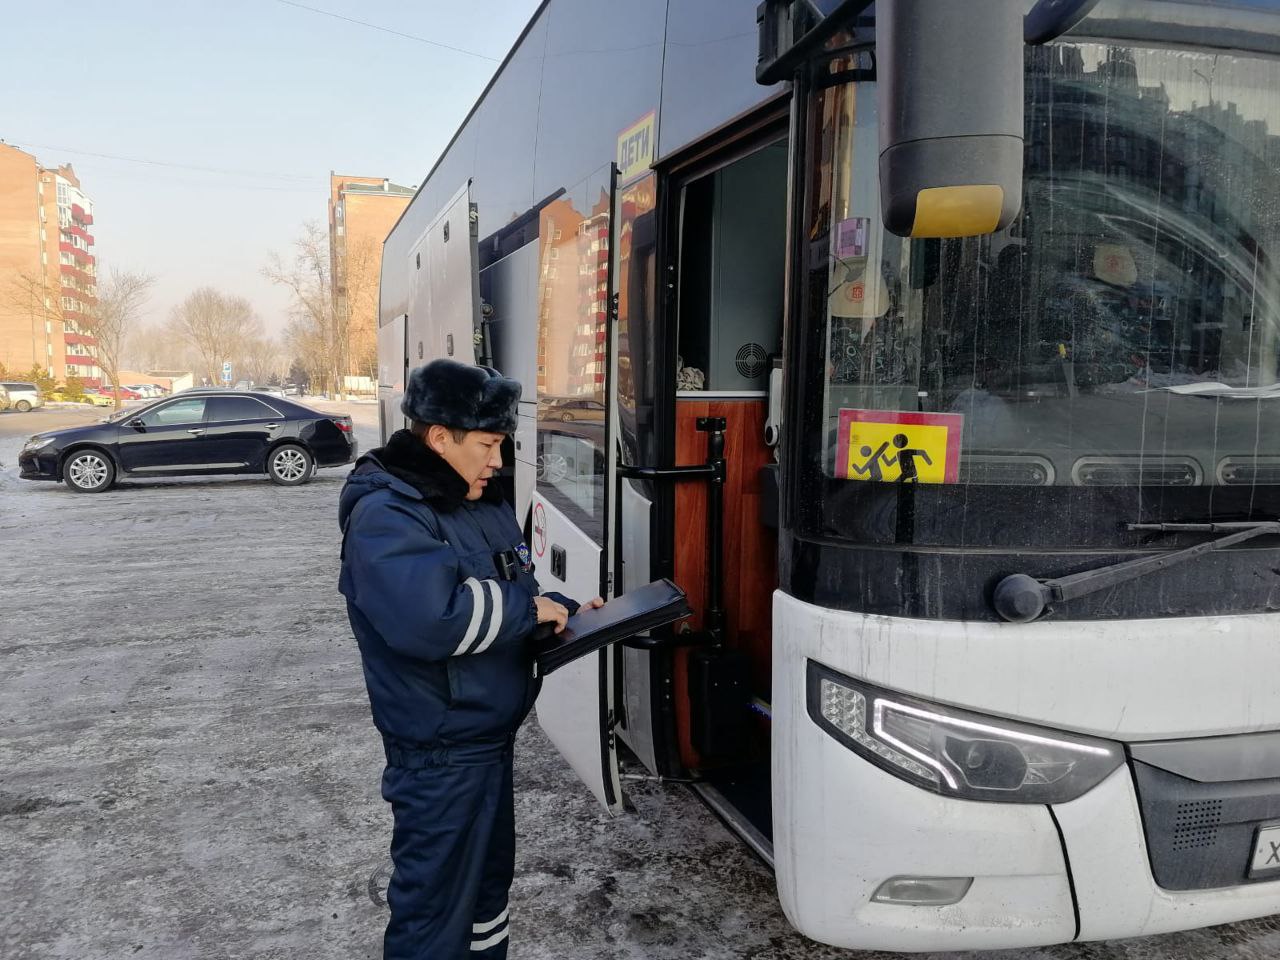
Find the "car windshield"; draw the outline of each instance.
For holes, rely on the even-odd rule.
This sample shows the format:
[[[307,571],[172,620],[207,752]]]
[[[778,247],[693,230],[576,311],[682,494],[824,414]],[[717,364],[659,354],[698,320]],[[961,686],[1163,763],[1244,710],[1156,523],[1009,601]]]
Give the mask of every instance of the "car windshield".
[[[106,417],[104,422],[116,422],[129,418],[138,416],[141,411],[136,405],[135,407],[121,409]]]
[[[1280,64],[1272,60],[1092,43],[1027,48],[1025,181],[1022,212],[1010,228],[990,237],[903,241],[880,228],[875,84],[844,84],[822,91],[807,229],[810,367],[812,462],[804,467],[839,500],[834,489],[851,481],[931,483],[961,487],[1243,488],[1248,512],[1280,490],[1280,103]],[[833,533],[841,526],[827,509],[820,525]]]

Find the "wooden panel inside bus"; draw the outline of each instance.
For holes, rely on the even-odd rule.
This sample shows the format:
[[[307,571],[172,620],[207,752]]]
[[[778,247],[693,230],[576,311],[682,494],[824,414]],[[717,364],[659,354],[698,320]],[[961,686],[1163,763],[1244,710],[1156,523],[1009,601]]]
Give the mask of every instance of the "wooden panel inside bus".
[[[698,417],[724,417],[727,422],[725,450],[727,475],[724,493],[723,594],[726,617],[726,647],[746,651],[752,664],[752,694],[768,702],[771,684],[771,603],[777,580],[777,534],[761,522],[759,472],[773,457],[763,441],[767,402],[759,397],[705,399],[683,396],[676,401],[676,463],[689,464],[705,462],[707,434],[695,430]],[[687,592],[694,615],[688,622],[693,631],[700,630],[707,601],[707,484],[683,483],[676,486],[674,580]],[[704,765],[691,743],[687,647],[677,651],[674,667],[675,707],[681,762],[692,770]]]

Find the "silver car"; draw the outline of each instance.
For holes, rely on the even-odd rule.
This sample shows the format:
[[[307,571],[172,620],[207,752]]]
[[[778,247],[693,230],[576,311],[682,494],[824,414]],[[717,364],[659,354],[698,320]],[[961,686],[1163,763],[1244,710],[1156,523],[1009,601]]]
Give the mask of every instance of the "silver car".
[[[6,382],[0,384],[8,394],[9,405],[17,412],[26,412],[43,406],[44,402],[36,384],[25,382]]]

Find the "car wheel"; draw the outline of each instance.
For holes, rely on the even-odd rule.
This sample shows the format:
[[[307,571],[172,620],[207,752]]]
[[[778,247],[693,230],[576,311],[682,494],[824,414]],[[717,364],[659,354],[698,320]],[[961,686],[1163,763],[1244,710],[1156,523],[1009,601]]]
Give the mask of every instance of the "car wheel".
[[[536,480],[553,484],[563,481],[569,472],[569,465],[567,460],[562,454],[551,453],[538,456],[536,466]]]
[[[28,412],[32,409],[30,402],[23,400],[19,400],[14,405],[16,410],[23,413]]]
[[[87,449],[73,452],[63,465],[63,478],[66,485],[75,492],[94,493],[106,490],[113,484],[115,477],[115,468],[109,456],[97,450]]]
[[[314,458],[302,447],[292,444],[285,444],[275,449],[270,455],[268,463],[268,474],[271,480],[279,485],[294,486],[304,483],[311,479]]]
[[[574,416],[571,412],[565,411],[561,413],[560,418],[561,422],[571,422],[574,420]]]

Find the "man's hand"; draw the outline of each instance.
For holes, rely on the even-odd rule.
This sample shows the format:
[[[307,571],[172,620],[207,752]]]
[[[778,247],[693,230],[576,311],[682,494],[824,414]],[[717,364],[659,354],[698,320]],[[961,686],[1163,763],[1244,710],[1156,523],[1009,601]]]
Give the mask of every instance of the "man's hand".
[[[598,608],[604,605],[605,601],[601,597],[597,597],[581,605],[586,608]]]
[[[554,633],[559,634],[564,628],[568,618],[568,612],[566,607],[558,602],[546,596],[538,596],[534,598],[537,614],[537,623],[555,623]]]

